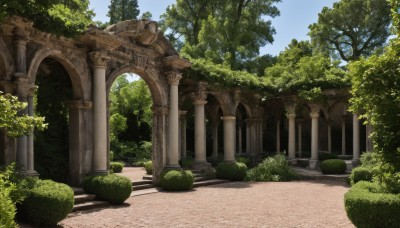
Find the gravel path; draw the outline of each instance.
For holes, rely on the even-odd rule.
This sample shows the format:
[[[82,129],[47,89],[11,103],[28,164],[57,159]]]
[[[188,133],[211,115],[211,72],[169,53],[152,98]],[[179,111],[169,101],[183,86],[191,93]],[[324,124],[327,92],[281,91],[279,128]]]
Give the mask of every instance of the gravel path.
[[[350,188],[344,184],[333,181],[294,181],[294,182],[272,183],[258,183],[234,182],[218,185],[197,188],[191,191],[176,193],[161,192],[153,194],[129,198],[124,205],[97,209],[81,212],[71,213],[68,218],[59,223],[60,227],[88,227],[92,228],[101,227],[205,227],[342,227],[354,227],[348,219],[344,209],[343,195]]]

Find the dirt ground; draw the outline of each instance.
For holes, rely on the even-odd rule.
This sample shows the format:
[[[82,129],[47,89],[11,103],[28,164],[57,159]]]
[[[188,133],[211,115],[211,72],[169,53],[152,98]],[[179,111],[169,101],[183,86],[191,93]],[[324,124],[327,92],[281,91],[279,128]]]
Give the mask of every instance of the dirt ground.
[[[66,219],[59,223],[60,227],[88,227],[92,228],[99,227],[354,227],[346,216],[343,197],[345,192],[350,188],[343,183],[334,181],[294,181],[277,183],[270,182],[265,183],[234,182],[223,184],[197,188],[191,191],[175,193],[161,192],[129,198],[124,205],[99,208],[81,212],[71,213]],[[126,169],[124,174],[134,179],[141,177],[144,171],[139,168]]]

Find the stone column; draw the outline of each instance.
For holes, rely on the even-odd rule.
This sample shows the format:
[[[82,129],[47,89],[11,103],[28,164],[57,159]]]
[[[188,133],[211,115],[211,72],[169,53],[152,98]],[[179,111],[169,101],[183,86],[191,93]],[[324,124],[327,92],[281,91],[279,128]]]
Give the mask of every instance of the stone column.
[[[174,72],[168,72],[168,79],[170,87],[170,95],[168,119],[168,153],[167,168],[172,169],[180,168],[178,161],[179,154],[178,147],[179,140],[178,135],[178,124],[179,126],[178,120],[179,116],[178,105],[178,88],[179,82],[182,77],[180,73]]]
[[[304,120],[300,119],[296,122],[298,122],[298,152],[300,159],[302,156],[302,121]]]
[[[16,73],[19,74],[26,74],[27,70],[26,65],[26,46],[28,39],[27,37],[23,37],[18,35],[16,35],[14,42],[14,48],[15,52],[14,54]]]
[[[153,116],[152,140],[152,150],[153,172],[153,183],[158,184],[160,179],[160,175],[164,168],[167,164],[167,119],[168,107],[156,107],[152,106]]]
[[[254,137],[252,129],[253,129],[254,121],[250,119],[246,119],[246,152],[248,155],[253,154],[254,154],[254,146],[253,141]]]
[[[289,161],[290,159],[292,163],[295,163],[295,119],[296,118],[295,109],[296,105],[294,104],[287,104],[286,107],[288,114],[287,113],[288,123],[289,127],[288,125],[289,130],[288,135],[288,155]]]
[[[263,153],[263,121],[261,118],[259,121],[259,153]]]
[[[318,164],[318,150],[319,150],[318,146],[319,142],[318,137],[319,139],[318,130],[318,124],[320,107],[317,105],[312,105],[311,107],[311,111],[310,116],[312,120],[311,125],[311,157],[309,162],[311,170],[312,169],[316,169]]]
[[[186,151],[187,147],[186,142],[186,117],[187,111],[182,111],[178,112],[180,113],[180,140],[181,138],[180,145],[180,154],[182,159],[186,157],[187,156]]]
[[[195,124],[194,128],[195,132],[195,151],[194,168],[197,170],[207,169],[206,164],[207,163],[206,158],[206,146],[205,129],[206,131],[205,124],[205,112],[204,108],[207,103],[207,101],[206,100],[201,98],[197,98],[193,104],[194,104],[195,108]]]
[[[357,164],[359,162],[360,152],[360,127],[359,118],[358,114],[353,114],[353,163]]]
[[[342,129],[342,155],[346,155],[346,116],[344,115],[343,114],[341,123]]]
[[[27,137],[27,142],[28,146],[27,151],[27,175],[32,176],[36,176],[40,175],[34,170],[34,131],[32,128],[32,130]],[[30,116],[34,116],[34,104],[33,97],[34,89],[31,94],[28,97],[28,115]]]
[[[222,117],[224,128],[224,161],[233,162],[235,161],[234,141],[235,136],[234,131],[236,123],[236,117],[234,116],[226,116]]]
[[[212,123],[212,129],[213,145],[213,150],[212,157],[214,158],[218,158],[218,130],[219,122],[217,121]]]
[[[331,133],[331,121],[329,118],[327,121],[328,140],[328,153],[332,153],[332,148]]]
[[[282,120],[278,119],[276,121],[276,152],[277,154],[281,152],[280,143],[280,121]]]
[[[241,155],[242,153],[242,127],[239,123],[237,132],[238,140],[238,154]]]
[[[94,51],[88,54],[93,62],[93,131],[93,150],[94,148],[93,154],[92,173],[96,175],[103,175],[108,173],[107,144],[107,110],[106,87],[106,68],[107,62],[110,58],[104,52],[98,51]]]

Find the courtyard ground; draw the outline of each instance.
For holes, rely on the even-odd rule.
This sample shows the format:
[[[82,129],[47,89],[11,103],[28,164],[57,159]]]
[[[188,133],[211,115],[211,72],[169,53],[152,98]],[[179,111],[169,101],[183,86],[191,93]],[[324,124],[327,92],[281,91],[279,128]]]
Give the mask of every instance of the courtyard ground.
[[[343,199],[344,193],[350,188],[346,184],[335,181],[300,181],[273,183],[274,182],[262,183],[236,182],[197,188],[191,191],[175,193],[161,192],[129,198],[124,205],[99,208],[81,212],[71,213],[66,219],[59,223],[60,227],[88,227],[92,228],[99,227],[354,227],[348,219],[345,212]],[[141,172],[140,168],[126,170],[124,175],[140,178]]]

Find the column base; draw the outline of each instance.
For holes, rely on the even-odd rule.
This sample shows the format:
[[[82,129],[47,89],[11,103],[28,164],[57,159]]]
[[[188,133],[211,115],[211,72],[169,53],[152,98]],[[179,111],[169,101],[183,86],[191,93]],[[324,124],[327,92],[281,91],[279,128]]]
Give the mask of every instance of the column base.
[[[27,171],[26,171],[25,175],[27,176],[34,177],[38,177],[41,175],[39,173],[34,170],[29,170]]]
[[[193,164],[193,168],[194,170],[198,170],[207,172],[211,170],[212,169],[212,165],[209,163],[205,161],[195,161]]]
[[[352,165],[353,167],[357,167],[360,163],[360,160],[358,159],[353,159],[352,161]]]
[[[288,161],[290,165],[297,165],[297,159],[295,158],[289,158]]]
[[[107,175],[109,174],[109,170],[92,170],[89,174],[89,175],[98,176]]]
[[[174,165],[169,165],[165,166],[163,170],[165,171],[174,170],[180,170],[183,168],[178,164]]]
[[[309,162],[309,168],[312,169],[318,169],[319,167],[319,160],[315,159],[310,159]]]

